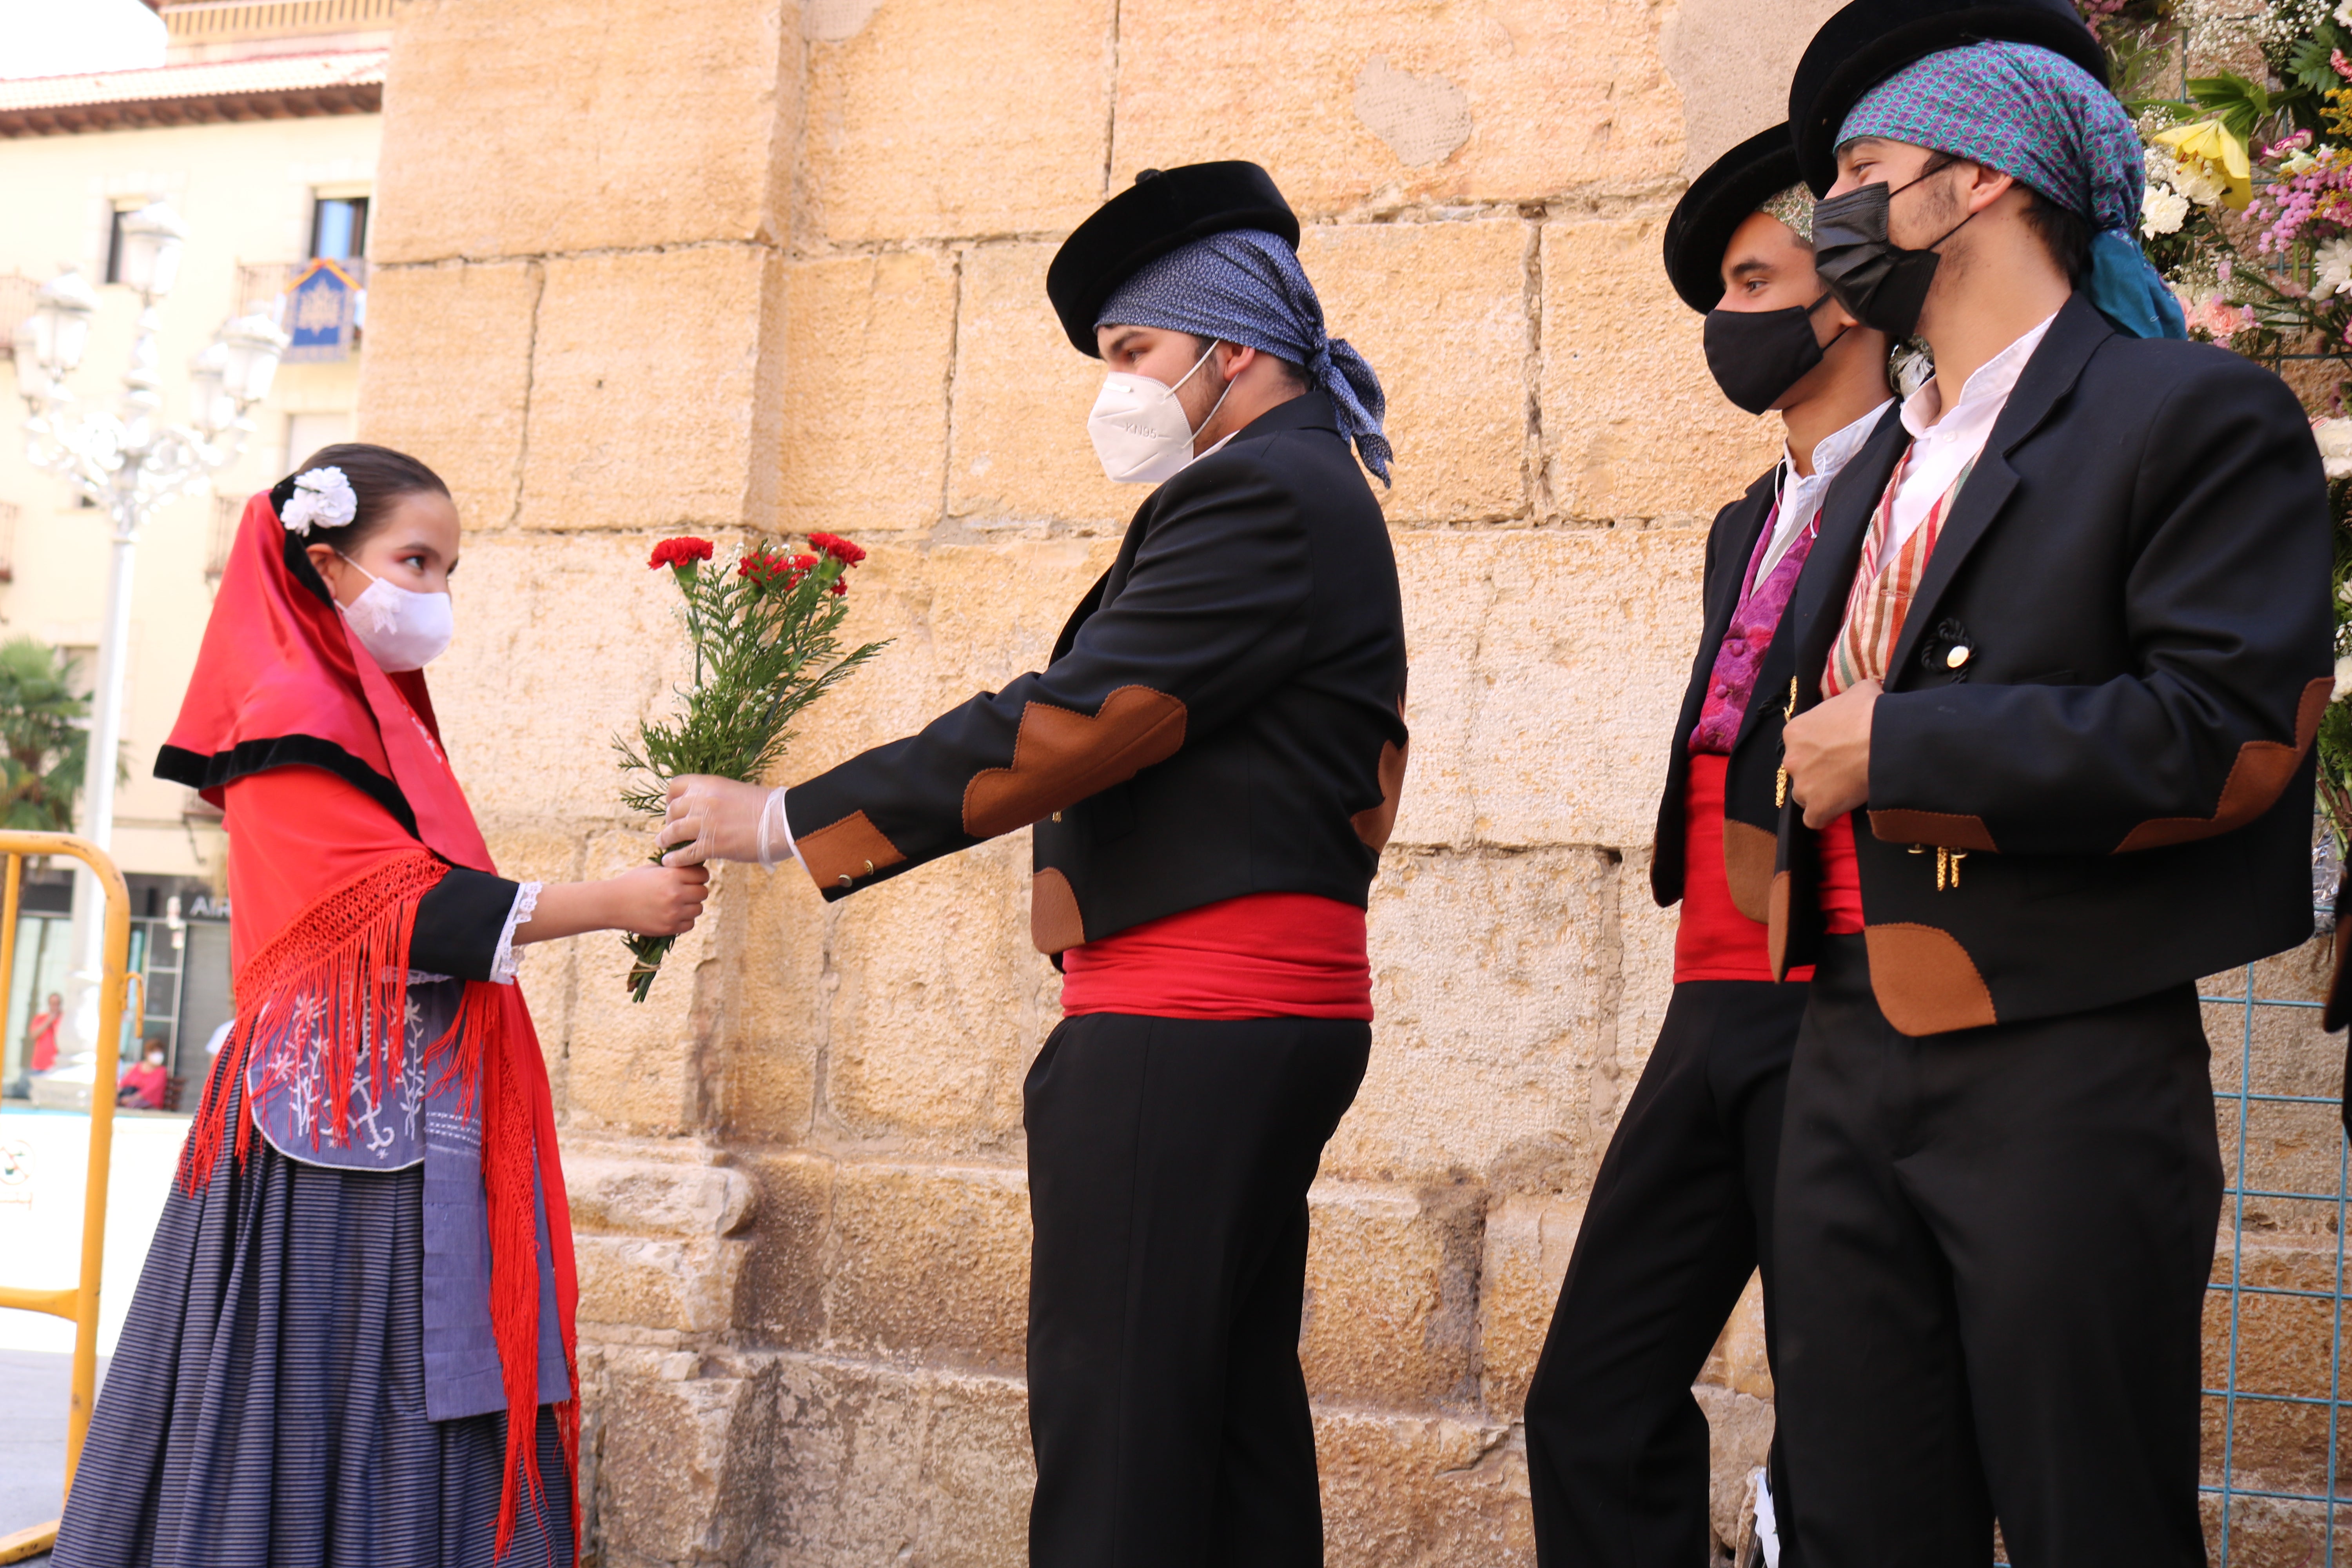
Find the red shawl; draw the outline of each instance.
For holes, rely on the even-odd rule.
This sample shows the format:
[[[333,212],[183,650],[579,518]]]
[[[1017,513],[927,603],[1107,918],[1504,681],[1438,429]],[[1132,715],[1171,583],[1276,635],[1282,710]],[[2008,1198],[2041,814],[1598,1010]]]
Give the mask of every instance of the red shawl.
[[[208,1181],[227,1135],[227,1102],[262,1026],[293,1026],[299,999],[325,1005],[316,1028],[329,1034],[333,1124],[343,1127],[356,1054],[370,1041],[376,1081],[400,1070],[409,943],[418,900],[455,865],[494,874],[494,864],[445,753],[422,672],[386,675],[355,639],[266,492],[247,502],[178,721],[157,762],[157,775],[195,787],[217,805],[230,784],[275,768],[294,790],[306,769],[320,769],[354,786],[396,824],[354,817],[366,805],[324,778],[299,811],[272,811],[268,866],[237,877],[232,912],[236,1025],[212,1068],[182,1164],[181,1184],[193,1193]],[[508,1401],[506,1471],[495,1551],[508,1550],[524,1481],[541,1498],[535,1456],[539,1289],[534,1194],[544,1193],[563,1347],[573,1395],[557,1407],[577,1516],[576,1271],[549,1079],[520,986],[468,982],[453,1031],[430,1049],[480,1108],[491,1251],[491,1316]],[[241,1116],[234,1136],[239,1160],[249,1151],[251,1117]]]

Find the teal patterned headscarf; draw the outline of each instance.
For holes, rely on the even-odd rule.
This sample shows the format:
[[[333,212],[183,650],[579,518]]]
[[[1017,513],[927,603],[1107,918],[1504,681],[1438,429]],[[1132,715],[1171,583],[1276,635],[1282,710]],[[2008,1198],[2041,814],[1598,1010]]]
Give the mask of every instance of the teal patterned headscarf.
[[[2187,336],[2179,302],[2140,251],[2136,236],[2146,180],[2143,144],[2120,102],[2087,72],[2053,51],[2032,45],[1989,41],[1929,56],[1881,83],[1857,102],[1839,131],[1840,146],[1868,136],[1942,151],[2009,175],[2085,220],[2095,231],[2085,292],[2119,331],[2141,338]]]

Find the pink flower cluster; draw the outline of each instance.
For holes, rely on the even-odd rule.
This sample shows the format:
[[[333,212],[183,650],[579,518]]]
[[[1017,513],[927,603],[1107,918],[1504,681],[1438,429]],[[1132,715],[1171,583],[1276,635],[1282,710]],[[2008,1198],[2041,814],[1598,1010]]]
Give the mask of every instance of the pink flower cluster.
[[[2352,228],[2352,159],[2340,153],[2330,153],[2311,166],[2292,174],[2284,174],[2249,205],[2246,215],[2250,221],[2267,220],[2256,241],[2260,252],[2280,254],[2297,243],[2315,244]],[[2315,233],[2313,229],[2324,225],[2327,232]]]
[[[2216,293],[2197,303],[2186,312],[2187,325],[2192,331],[2202,331],[2213,342],[2226,345],[2234,333],[2254,324],[2254,312],[2249,308],[2231,304],[2221,294]]]

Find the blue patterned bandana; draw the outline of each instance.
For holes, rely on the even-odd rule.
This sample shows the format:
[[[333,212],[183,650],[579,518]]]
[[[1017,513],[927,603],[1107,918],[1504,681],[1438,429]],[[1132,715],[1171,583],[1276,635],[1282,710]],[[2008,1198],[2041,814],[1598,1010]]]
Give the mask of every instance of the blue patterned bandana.
[[[2091,273],[2083,284],[2094,302],[2121,330],[2138,337],[2186,336],[2179,302],[2139,251],[2136,236],[2145,185],[2144,152],[2132,121],[2117,100],[2081,68],[2048,49],[2022,43],[1986,42],[1930,55],[1881,83],[1857,102],[1839,131],[1840,147],[1867,136],[1928,148],[2003,173],[2084,219],[2094,230]]]
[[[1147,264],[1110,296],[1097,314],[1097,327],[1112,324],[1159,327],[1255,348],[1302,366],[1309,386],[1330,396],[1342,435],[1353,442],[1365,466],[1387,485],[1391,449],[1381,429],[1386,396],[1371,366],[1344,340],[1328,337],[1318,297],[1290,247],[1276,235],[1259,230],[1234,230],[1193,241]]]

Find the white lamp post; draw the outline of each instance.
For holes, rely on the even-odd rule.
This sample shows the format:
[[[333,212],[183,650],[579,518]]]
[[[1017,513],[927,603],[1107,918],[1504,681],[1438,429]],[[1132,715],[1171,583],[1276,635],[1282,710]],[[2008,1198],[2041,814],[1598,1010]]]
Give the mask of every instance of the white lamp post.
[[[122,742],[125,668],[137,535],[152,510],[236,458],[254,427],[249,410],[267,395],[288,338],[265,318],[253,315],[226,323],[190,366],[193,405],[188,425],[163,424],[158,369],[161,302],[175,283],[186,229],[168,205],[158,201],[123,218],[118,271],[142,300],[123,392],[112,410],[77,410],[65,381],[82,359],[98,300],[87,282],[70,268],[38,291],[33,314],[15,333],[17,389],[26,401],[28,460],[58,474],[110,514],[112,535],[105,622],[100,647],[87,773],[85,835],[102,848],[110,846],[117,768]],[[69,1012],[75,1048],[70,1061],[36,1085],[54,1084],[47,1101],[86,1100],[96,1048],[97,984],[101,969],[103,932],[95,879],[83,870],[76,878],[74,1004]]]

